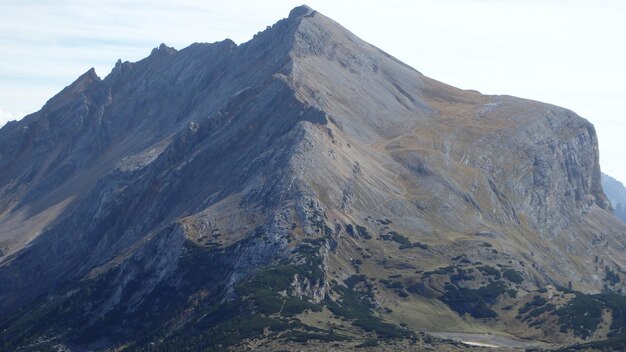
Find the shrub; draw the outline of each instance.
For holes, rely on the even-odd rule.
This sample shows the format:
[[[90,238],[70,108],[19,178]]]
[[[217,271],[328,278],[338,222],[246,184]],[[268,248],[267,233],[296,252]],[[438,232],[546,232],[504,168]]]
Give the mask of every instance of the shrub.
[[[594,297],[603,302],[612,312],[612,318],[611,329],[612,331],[609,335],[609,337],[626,336],[626,297],[613,293],[607,293],[594,296]]]
[[[492,310],[487,306],[487,302],[492,302],[500,294],[505,291],[502,283],[497,284],[492,283],[489,285],[478,289],[460,288],[450,284],[445,286],[446,292],[439,299],[447,304],[454,311],[461,315],[467,313],[476,318],[492,318],[497,316],[496,312]]]
[[[350,236],[355,237],[356,235],[355,230],[352,224],[347,224],[345,225],[346,231]]]
[[[402,245],[404,245],[409,247],[413,246],[412,245],[409,239],[395,231],[392,231],[388,233],[391,237],[391,241],[392,240]]]
[[[503,277],[514,283],[518,284],[522,283],[524,279],[523,278],[520,273],[512,269],[507,269],[509,270],[506,270],[502,273]]]
[[[331,341],[344,341],[348,337],[334,333],[322,333],[304,332],[294,331],[292,332],[285,333],[282,337],[289,341],[297,342],[301,343],[305,343],[310,340]]]
[[[485,286],[479,288],[478,291],[480,295],[484,301],[491,304],[495,303],[496,299],[505,292],[506,286],[503,282],[499,281],[494,281]]]
[[[496,268],[487,265],[481,266],[480,266],[476,268],[486,275],[493,276],[494,276],[495,279],[500,279],[501,277],[500,271]]]
[[[540,307],[545,305],[547,302],[547,300],[541,296],[537,295],[535,295],[532,301],[527,303],[521,308],[518,311],[519,314],[524,314],[536,307]]]
[[[302,299],[298,297],[289,297],[284,301],[284,305],[282,307],[281,315],[286,316],[293,316],[301,313],[307,310],[318,312],[322,311],[322,307],[319,305],[311,302],[305,299]]]
[[[326,300],[327,306],[333,314],[353,320],[352,324],[359,327],[368,332],[374,331],[381,338],[398,338],[409,337],[411,333],[392,324],[383,322],[380,318],[373,315],[372,311],[375,307],[371,300],[373,295],[371,285],[367,284],[366,276],[361,275],[353,275],[345,281],[347,287],[338,286],[334,289],[339,295],[341,299],[338,303],[329,299]]]
[[[567,305],[555,311],[555,314],[559,317],[558,321],[561,327],[561,331],[565,331],[572,330],[576,336],[586,338],[596,331],[602,319],[603,303],[590,296],[576,292],[576,297],[570,301]]]
[[[362,343],[354,347],[357,347],[355,348],[373,347],[378,347],[379,345],[379,344],[378,340],[374,339],[367,339]]]
[[[417,242],[413,243],[413,245],[414,248],[419,248],[425,250],[429,249],[428,248],[428,245],[420,243],[421,242]],[[460,261],[463,262],[468,260],[464,259]]]
[[[370,235],[365,227],[359,225],[355,225],[358,233],[363,238],[368,240],[372,238],[372,236]]]
[[[393,281],[389,286],[390,288],[399,289],[403,289],[404,287],[403,283],[399,281]]]

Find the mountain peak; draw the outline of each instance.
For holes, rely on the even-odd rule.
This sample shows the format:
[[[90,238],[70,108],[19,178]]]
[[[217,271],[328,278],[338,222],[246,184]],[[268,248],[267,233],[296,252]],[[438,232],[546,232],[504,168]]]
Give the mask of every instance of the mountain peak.
[[[232,41],[194,44],[178,51],[161,44],[149,57],[133,63],[119,61],[103,82],[91,68],[49,102],[42,111],[0,130],[0,345],[5,350],[118,350],[132,344],[135,351],[218,348],[239,350],[248,345],[299,351],[298,339],[332,341],[334,347],[314,345],[313,349],[349,349],[373,338],[402,350],[408,343],[442,349],[422,331],[490,331],[535,338],[558,343],[578,342],[579,325],[556,325],[570,305],[596,301],[588,320],[601,327],[582,331],[587,337],[621,333],[626,325],[608,321],[626,302],[602,304],[599,296],[585,298],[574,292],[626,291],[626,226],[607,211],[599,178],[598,143],[593,126],[567,109],[505,96],[487,96],[454,88],[428,78],[350,32],[340,24],[307,6],[301,6],[239,47]]]
[[[302,5],[292,9],[289,14],[288,18],[292,18],[303,17],[315,13],[316,11],[310,7],[306,5]]]
[[[101,82],[101,78],[97,74],[93,67],[81,75],[68,86],[64,88],[61,92],[56,95],[47,102],[44,108],[55,108],[65,103],[63,102],[71,101],[79,94],[85,91],[89,87],[96,83]]]
[[[81,75],[68,86],[62,90],[60,94],[68,93],[73,94],[85,90],[86,88],[94,83],[102,81],[93,67]]]
[[[171,54],[176,53],[177,50],[175,48],[167,46],[166,44],[162,43],[159,46],[159,47],[153,49],[150,55],[151,56],[153,56],[163,54]]]
[[[83,87],[84,86],[89,85],[94,82],[97,82],[101,80],[99,76],[97,74],[95,70],[96,69],[92,67],[87,71],[77,78],[70,86],[70,87],[75,86],[79,86]]]

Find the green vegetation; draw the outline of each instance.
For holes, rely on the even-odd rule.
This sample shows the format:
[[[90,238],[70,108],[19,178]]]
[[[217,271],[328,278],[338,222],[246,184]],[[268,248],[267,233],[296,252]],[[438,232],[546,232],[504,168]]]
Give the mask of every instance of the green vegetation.
[[[243,296],[252,294],[261,289],[272,291],[280,291],[288,289],[292,281],[295,274],[299,271],[295,266],[283,264],[277,264],[261,268],[253,278],[237,286],[237,293]]]
[[[317,232],[323,231],[326,226],[324,219],[325,219],[326,215],[318,209],[315,209],[309,218],[307,219],[311,222],[312,226],[317,228],[316,231]]]
[[[395,231],[391,231],[387,234],[382,234],[378,237],[385,241],[393,241],[400,244],[399,249],[404,250],[402,249],[419,248],[424,250],[428,250],[428,245],[417,242],[413,243],[405,236]]]
[[[293,316],[301,313],[307,310],[318,312],[322,311],[322,307],[318,304],[312,303],[306,299],[302,299],[298,297],[289,297],[284,301],[284,305],[280,311],[281,315],[286,316]]]
[[[503,277],[512,282],[518,284],[522,283],[524,279],[523,278],[520,273],[512,269],[507,269],[509,270],[505,270],[502,274]]]
[[[389,287],[391,288],[398,289],[403,289],[404,287],[403,283],[399,281],[394,281],[396,282],[392,282]]]
[[[555,313],[559,318],[558,322],[560,323],[561,332],[573,331],[574,335],[584,338],[591,336],[597,329],[602,320],[603,303],[592,296],[576,292],[576,297],[569,301],[567,305],[556,310]]]
[[[411,336],[410,332],[400,328],[395,325],[383,322],[380,318],[373,315],[373,311],[375,307],[372,300],[372,285],[368,283],[365,276],[361,275],[353,275],[345,281],[346,287],[337,285],[334,289],[340,297],[340,301],[333,301],[327,297],[326,305],[335,315],[344,317],[352,320],[352,324],[368,332],[375,332],[379,338],[402,338]]]
[[[580,344],[576,344],[559,349],[557,352],[585,351],[623,351],[626,344],[626,337],[619,337],[617,338],[611,338],[604,340]]]
[[[395,231],[392,231],[388,233],[391,237],[391,241],[392,240],[400,244],[400,249],[410,248],[413,246],[412,245],[409,239]]]
[[[366,228],[362,226],[358,225],[355,225],[358,233],[361,237],[367,240],[371,239],[372,237],[368,232]]]
[[[598,295],[594,297],[603,302],[612,312],[612,316],[611,333],[609,333],[609,337],[616,337],[621,336],[626,337],[626,297],[613,293],[607,293]]]
[[[230,302],[209,313],[206,317],[211,323],[206,329],[192,331],[190,335],[184,334],[172,336],[166,339],[154,335],[150,340],[155,341],[160,340],[159,344],[146,343],[131,347],[125,350],[130,352],[181,351],[227,351],[227,347],[238,343],[243,340],[259,336],[268,331],[271,336],[278,337],[278,333],[285,331],[297,329],[305,329],[309,328],[301,323],[278,318],[266,317],[251,313],[246,306]]]
[[[400,295],[399,296],[404,298],[409,296],[408,291],[407,293],[404,289],[404,284],[400,281],[392,281],[384,279],[380,279],[379,281],[387,288],[395,290],[396,294]]]
[[[526,315],[525,320],[531,319],[536,317],[546,312],[549,312],[554,310],[555,309],[555,305],[549,303],[541,307],[536,308],[532,310]]]
[[[527,303],[521,308],[517,311],[520,315],[525,314],[536,307],[540,307],[544,306],[547,302],[547,300],[541,296],[537,295],[535,295],[531,301]]]
[[[468,271],[462,268],[456,268],[457,274],[450,275],[450,279],[453,283],[457,283],[461,281],[473,281],[474,279],[473,275],[468,275]]]
[[[433,271],[424,272],[423,275],[423,277],[428,277],[435,274],[438,275],[447,275],[455,272],[456,270],[457,269],[453,266],[446,266],[448,267],[439,268]]]
[[[356,237],[355,238],[359,236],[365,239],[371,239],[372,237],[368,232],[366,228],[360,225],[355,225],[354,227],[351,223],[346,225],[346,230],[348,234],[352,237]]]
[[[606,340],[592,342],[565,347],[558,351],[585,351],[590,350],[613,351],[622,351],[626,345],[626,297],[613,293],[607,293],[590,296],[571,291],[570,292],[577,294],[576,301],[580,295],[588,297],[576,303],[569,309],[570,311],[578,308],[578,318],[584,321],[588,328],[586,331],[593,329],[598,307],[602,304],[605,309],[610,309],[612,314],[612,322],[610,326],[610,331]],[[596,307],[592,309],[592,314],[588,315],[590,318],[588,322],[584,317],[580,317],[580,313],[585,310],[580,306],[586,302]],[[595,302],[589,302],[589,300],[598,300]]]
[[[136,329],[127,333],[144,338],[126,350],[132,352],[177,351],[223,351],[247,339],[253,339],[262,335],[275,340],[283,339],[298,342],[314,339],[325,341],[341,341],[348,337],[302,324],[293,317],[305,311],[319,311],[323,309],[322,305],[304,298],[294,297],[292,284],[296,274],[300,282],[305,280],[312,284],[322,285],[325,276],[319,249],[327,239],[323,237],[303,240],[294,250],[290,259],[260,267],[253,275],[233,287],[235,294],[230,302],[218,301],[219,295],[211,295],[195,302],[190,318],[193,323],[173,335],[168,331],[159,330],[158,324],[189,308],[189,297],[198,292],[207,292],[207,285],[225,279],[220,274],[223,269],[219,264],[230,253],[224,250],[191,247],[179,264],[178,278],[185,283],[179,287],[159,286],[136,310],[131,318],[116,310],[112,311],[94,325],[82,330],[76,327],[86,323],[77,312],[84,312],[87,302],[99,302],[107,299],[111,294],[106,284],[111,279],[104,275],[101,281],[81,282],[73,295],[61,298],[33,311],[22,325],[16,324],[17,329],[27,325],[36,331],[49,331],[57,334],[56,326],[77,329],[76,341],[93,341],[103,336],[101,331],[120,331],[120,340],[128,338],[123,334],[128,325]],[[372,299],[371,285],[361,275],[346,280],[346,286],[335,285],[334,290],[339,296],[338,302],[332,302],[328,296],[325,302],[333,312],[351,321],[353,325],[369,332],[375,332],[378,338],[402,338],[412,336],[409,331],[385,322],[374,313],[376,308]],[[15,346],[31,343],[29,330],[5,331],[13,336],[10,341],[3,341],[0,349],[13,351]],[[51,341],[49,349],[46,342],[33,346],[40,351],[55,350]],[[394,289],[404,292],[402,282],[394,281]],[[133,282],[128,285],[141,285],[143,282]],[[190,283],[198,283],[203,286],[194,286]],[[260,231],[258,239],[264,238]],[[114,270],[109,275],[118,275]],[[330,230],[322,227],[324,233]]]
[[[540,295],[535,295],[532,300],[519,309],[518,319],[528,321],[547,312],[557,317],[561,333],[572,331],[575,336],[585,339],[593,335],[603,320],[603,310],[610,310],[612,318],[608,340],[571,346],[561,350],[566,351],[583,350],[587,348],[609,348],[622,345],[626,339],[626,297],[613,293],[607,293],[595,295],[588,295],[565,288],[559,287],[560,291],[575,295],[564,307],[557,308]],[[540,319],[529,325],[538,325],[542,320]],[[539,292],[548,292],[544,288]]]
[[[286,316],[291,316],[301,313],[305,310],[321,311],[321,306],[296,297],[285,297],[279,292],[289,292],[293,281],[296,275],[301,279],[321,283],[324,278],[324,273],[321,268],[322,262],[318,255],[319,247],[326,239],[306,239],[295,251],[299,264],[295,264],[285,261],[264,267],[257,272],[254,277],[236,286],[234,291],[245,301],[252,301],[258,313],[265,315],[280,313]]]
[[[484,300],[486,302],[490,304],[494,304],[499,296],[503,294],[506,290],[506,285],[501,281],[490,282],[487,286],[479,287],[478,291],[480,295]]]
[[[373,347],[378,347],[379,345],[379,344],[378,340],[374,339],[367,339],[362,343],[354,347],[358,348]]]
[[[500,281],[495,281],[477,289],[463,288],[459,288],[449,283],[445,287],[446,292],[439,299],[450,307],[454,311],[461,315],[468,313],[475,318],[492,318],[497,316],[497,313],[489,308],[487,304],[494,304],[498,296],[505,292],[506,286]]]
[[[619,274],[612,270],[607,266],[605,268],[605,279],[610,285],[614,285],[619,283],[621,279],[620,278]]]
[[[317,332],[289,331],[280,336],[287,341],[297,342],[302,343],[306,343],[310,340],[331,341],[344,341],[348,339],[346,336],[334,333],[334,332],[323,333]]]
[[[243,340],[257,337],[266,333],[273,339],[285,338],[291,341],[300,341],[304,339],[319,339],[327,341],[341,340],[345,337],[323,331],[303,324],[292,317],[307,310],[322,311],[322,306],[306,299],[289,295],[292,289],[291,284],[297,274],[299,279],[323,284],[324,273],[321,267],[322,262],[319,256],[319,247],[325,242],[324,238],[304,240],[295,250],[292,259],[261,267],[251,278],[234,286],[237,297],[232,301],[225,303],[217,301],[208,301],[198,308],[198,314],[203,313],[191,330],[187,330],[183,333],[165,338],[160,335],[154,336],[128,350],[132,352],[163,351],[223,351]],[[148,344],[155,341],[161,341],[155,345]]]
[[[536,318],[541,315],[547,312],[553,312],[555,308],[555,305],[548,303],[546,299],[539,295],[534,295],[532,301],[526,303],[523,307],[518,310],[519,314],[515,317],[518,319],[522,319],[522,321],[529,321]],[[536,320],[529,325],[531,326],[539,326],[544,320]]]
[[[429,298],[434,298],[434,293],[430,290],[427,287],[424,283],[420,282],[417,282],[412,284],[407,287],[407,291],[414,294]]]
[[[490,276],[494,276],[495,279],[500,279],[501,277],[500,271],[496,268],[487,265],[483,265],[476,268],[484,274]]]
[[[268,315],[278,313],[286,302],[286,298],[280,295],[279,292],[288,290],[295,274],[304,273],[296,267],[289,265],[272,265],[259,271],[256,276],[246,282],[235,287],[236,293],[245,299],[254,301],[256,308],[260,314]],[[304,307],[307,305],[294,302],[290,302],[288,310],[288,315],[292,315],[297,308],[295,307]]]
[[[421,242],[417,242],[413,243],[413,245],[414,248],[419,248],[424,250],[428,250],[428,245],[420,243]]]

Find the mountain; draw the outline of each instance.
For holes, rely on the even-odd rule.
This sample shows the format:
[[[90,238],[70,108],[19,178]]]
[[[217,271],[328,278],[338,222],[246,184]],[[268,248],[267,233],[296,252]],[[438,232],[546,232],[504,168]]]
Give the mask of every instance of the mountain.
[[[609,175],[602,173],[602,185],[605,192],[609,200],[614,207],[614,211],[616,216],[626,222],[626,189],[622,183]]]
[[[197,43],[179,51],[162,45],[141,62],[119,62],[103,80],[91,69],[47,102],[41,110],[0,129],[0,343],[4,350],[124,351],[271,350],[283,349],[364,348],[405,350],[410,346],[458,351],[470,348],[452,340],[469,341],[492,336],[487,343],[511,347],[547,348],[591,341],[608,345],[620,343],[626,331],[626,302],[621,295],[626,265],[626,225],[614,217],[601,185],[597,137],[593,125],[570,110],[538,102],[457,89],[429,78],[361,39],[320,13],[303,5],[241,46],[229,40],[210,44]]]

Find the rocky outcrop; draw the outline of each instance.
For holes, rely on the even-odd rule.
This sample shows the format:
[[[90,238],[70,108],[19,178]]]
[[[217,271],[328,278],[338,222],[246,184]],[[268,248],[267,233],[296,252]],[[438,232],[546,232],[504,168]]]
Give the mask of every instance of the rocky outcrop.
[[[276,328],[304,311],[330,310],[363,331],[375,331],[379,336],[408,337],[406,331],[382,321],[394,311],[384,306],[398,297],[432,301],[447,287],[424,273],[455,274],[460,283],[467,273],[457,268],[442,270],[461,257],[480,271],[481,264],[501,267],[510,276],[504,288],[525,294],[548,283],[588,292],[619,291],[624,285],[626,226],[614,218],[601,186],[597,137],[591,124],[567,109],[507,96],[487,96],[451,87],[433,80],[366,43],[330,19],[307,7],[301,7],[239,47],[229,40],[177,50],[162,45],[143,60],[133,63],[119,61],[111,73],[101,81],[91,69],[52,99],[39,111],[0,129],[0,331],[6,346],[25,346],[25,341],[48,341],[79,350],[168,341],[201,334],[206,342],[229,335],[233,322],[254,317]],[[444,325],[449,329],[467,327],[455,311],[439,305],[440,311],[418,311],[433,318],[410,320]],[[426,287],[414,274],[419,273],[436,288]],[[491,297],[482,303],[496,304],[503,299]],[[410,329],[430,329],[434,326],[416,325]],[[405,277],[406,285],[389,279]],[[461,287],[480,290],[478,283]]]

